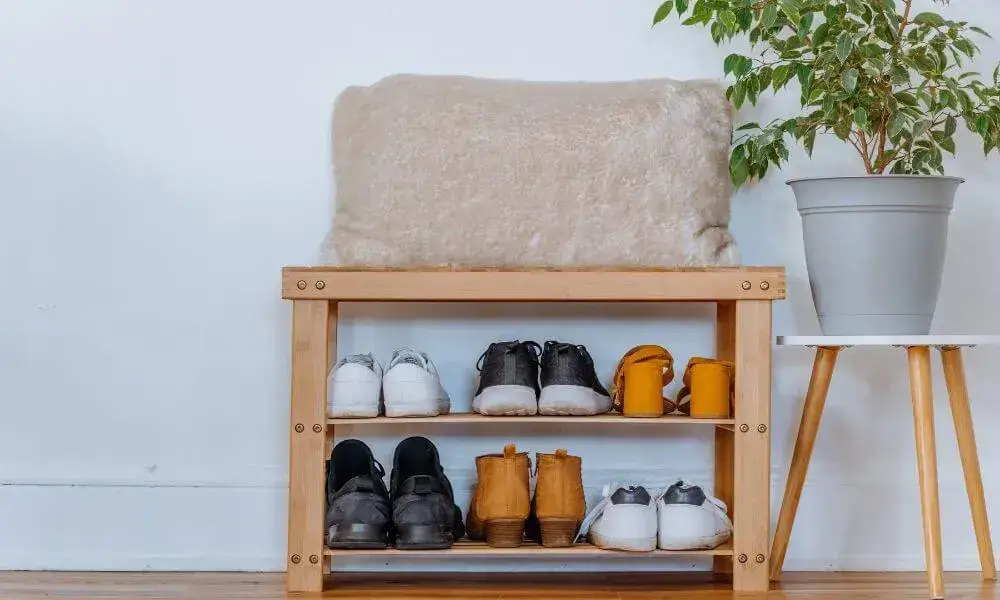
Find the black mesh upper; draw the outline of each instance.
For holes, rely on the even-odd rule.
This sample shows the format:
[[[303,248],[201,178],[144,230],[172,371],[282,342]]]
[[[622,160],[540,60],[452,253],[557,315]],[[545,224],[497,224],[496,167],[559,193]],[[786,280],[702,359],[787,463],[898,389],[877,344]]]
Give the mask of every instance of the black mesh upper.
[[[570,385],[590,388],[605,396],[609,395],[598,379],[593,361],[585,347],[571,344],[547,340],[541,358],[541,386],[556,385]]]
[[[483,354],[480,370],[480,380],[476,395],[480,394],[486,388],[499,385],[513,385],[529,387],[535,390],[536,396],[539,392],[539,365],[537,352],[538,344],[534,342],[507,341],[503,342],[492,343]]]

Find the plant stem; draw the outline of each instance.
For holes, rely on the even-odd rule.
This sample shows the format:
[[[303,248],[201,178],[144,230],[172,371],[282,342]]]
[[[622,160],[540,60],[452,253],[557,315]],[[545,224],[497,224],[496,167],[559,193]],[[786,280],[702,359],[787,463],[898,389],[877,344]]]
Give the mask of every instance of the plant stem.
[[[883,160],[886,151],[887,141],[887,130],[888,122],[891,117],[891,114],[885,117],[880,123],[878,129],[878,142],[875,163],[877,174],[883,174],[888,165],[895,157],[898,152],[898,147],[891,158],[887,160]],[[912,0],[904,0],[905,7],[903,15],[898,29],[895,43],[890,54],[895,57],[902,44],[903,35],[907,26],[910,24],[910,17],[912,6]],[[890,81],[888,91],[892,93],[892,85]],[[871,168],[868,173],[872,173]]]

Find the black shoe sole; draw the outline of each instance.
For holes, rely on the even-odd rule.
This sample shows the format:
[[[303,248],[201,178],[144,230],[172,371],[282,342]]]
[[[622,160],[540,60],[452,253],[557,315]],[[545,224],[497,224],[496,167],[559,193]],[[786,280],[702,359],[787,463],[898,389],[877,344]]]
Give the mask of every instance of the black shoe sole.
[[[331,525],[328,530],[327,543],[328,547],[335,549],[386,549],[389,545],[389,535],[387,527],[361,523],[343,523]]]
[[[401,550],[419,550],[448,549],[452,547],[454,539],[453,534],[445,528],[439,525],[415,525],[398,527],[397,543],[396,547]]]

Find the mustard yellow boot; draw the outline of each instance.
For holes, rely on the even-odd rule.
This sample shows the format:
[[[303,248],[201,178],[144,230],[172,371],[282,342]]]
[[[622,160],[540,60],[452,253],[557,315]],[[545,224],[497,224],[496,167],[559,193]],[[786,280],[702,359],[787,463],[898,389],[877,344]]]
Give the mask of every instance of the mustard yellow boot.
[[[536,454],[537,478],[533,508],[539,524],[542,545],[548,547],[563,547],[572,545],[586,511],[585,497],[582,482],[582,465],[580,457],[569,455],[565,449],[559,449],[553,454]]]
[[[504,446],[504,454],[488,454],[476,458],[477,482],[468,514],[467,527],[468,536],[472,539],[484,539],[490,547],[516,547],[521,545],[526,521],[530,513],[530,501],[529,480],[530,462],[527,453],[517,453],[514,443]]]

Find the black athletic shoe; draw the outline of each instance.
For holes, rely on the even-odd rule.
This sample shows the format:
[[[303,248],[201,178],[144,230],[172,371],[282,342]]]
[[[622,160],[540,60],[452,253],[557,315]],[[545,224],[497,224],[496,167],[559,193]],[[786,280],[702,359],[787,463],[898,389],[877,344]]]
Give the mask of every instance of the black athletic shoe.
[[[611,408],[611,399],[607,390],[602,386],[597,377],[593,360],[584,346],[552,341],[546,341],[541,357],[541,391],[538,403],[539,414],[548,415],[592,415],[609,412]]]
[[[538,408],[539,380],[538,382],[540,345],[533,341],[508,341],[492,343],[480,358],[477,368],[480,372],[479,384],[473,403],[473,411],[486,415],[523,416],[536,415]]]
[[[412,436],[402,441],[395,449],[391,479],[392,516],[397,538],[397,547],[401,549],[439,549],[450,548],[454,540],[461,538],[466,533],[460,508],[454,503],[453,489],[441,466],[438,451],[431,441],[424,437]]]
[[[327,545],[332,548],[349,549],[377,549],[387,547],[390,539],[391,519],[391,509],[388,492],[383,481],[384,469],[374,458],[370,449],[363,441],[347,438],[336,445],[327,464]]]

